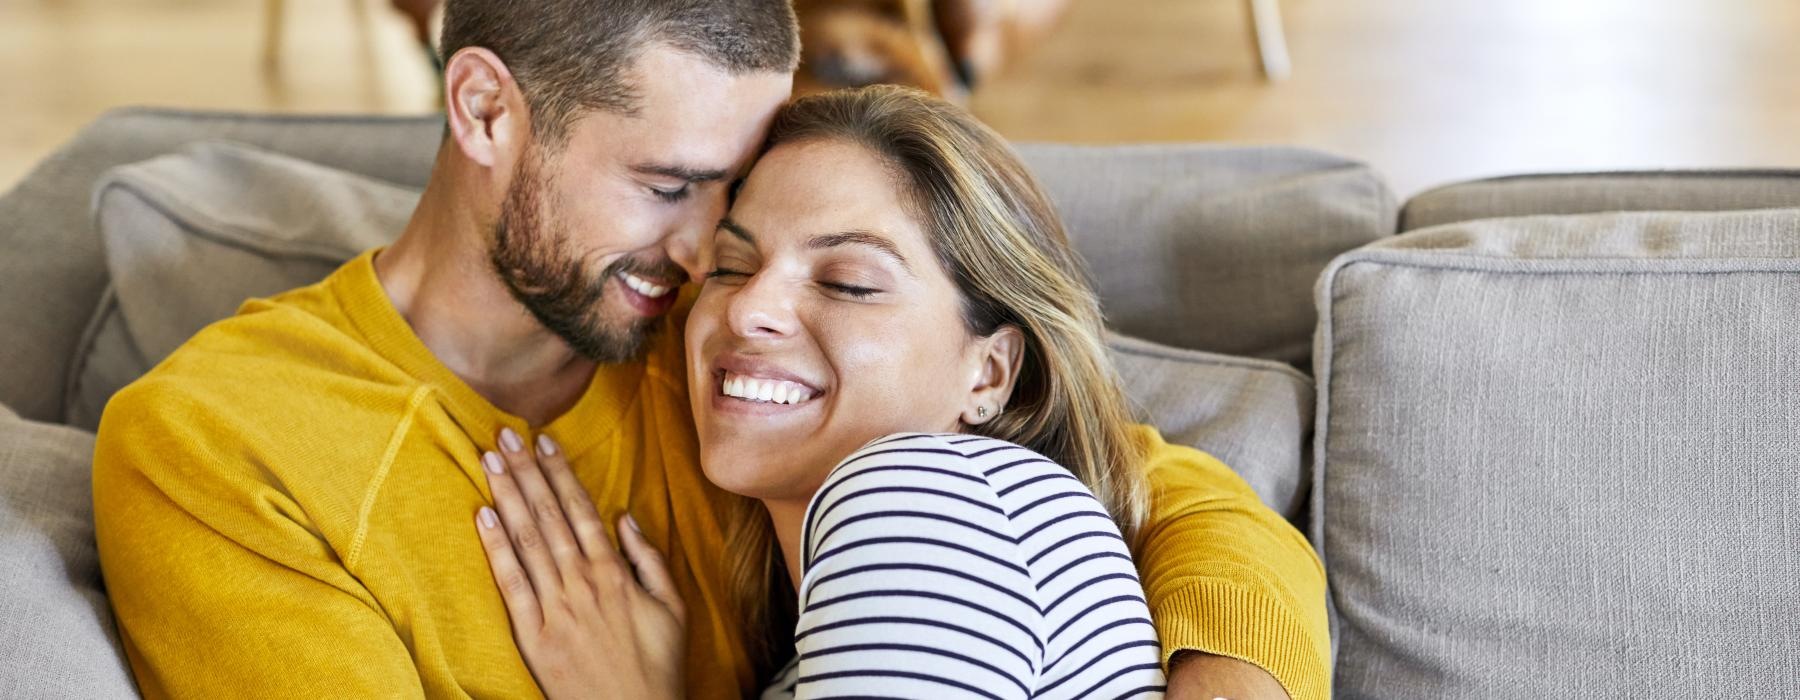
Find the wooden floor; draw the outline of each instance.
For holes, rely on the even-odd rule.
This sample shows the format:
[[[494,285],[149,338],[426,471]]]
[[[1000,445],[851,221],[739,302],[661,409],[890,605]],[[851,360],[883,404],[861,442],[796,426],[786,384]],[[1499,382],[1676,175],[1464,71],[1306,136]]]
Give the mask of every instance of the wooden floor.
[[[1197,141],[1294,144],[1326,149],[1368,161],[1387,175],[1400,197],[1451,180],[1527,171],[1740,166],[1800,166],[1800,2],[1789,0],[1282,0],[1295,73],[1286,83],[1266,84],[1257,73],[1243,0],[1077,0],[1058,32],[977,95],[976,112],[1014,139],[1086,142]],[[137,104],[274,111],[416,113],[433,109],[434,89],[426,60],[380,0],[301,0],[291,3],[281,68],[269,73],[260,65],[263,0],[0,0],[0,187],[8,187],[49,150],[110,106]]]

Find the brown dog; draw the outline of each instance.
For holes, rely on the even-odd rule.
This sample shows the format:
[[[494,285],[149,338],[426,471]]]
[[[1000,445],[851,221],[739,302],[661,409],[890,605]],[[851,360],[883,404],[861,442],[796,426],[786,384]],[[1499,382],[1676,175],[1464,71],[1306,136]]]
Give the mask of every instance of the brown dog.
[[[1005,61],[1046,35],[1060,17],[1068,0],[796,0],[795,7],[801,24],[802,64],[796,79],[796,93],[881,83],[907,84],[961,102],[978,83],[998,71]]]

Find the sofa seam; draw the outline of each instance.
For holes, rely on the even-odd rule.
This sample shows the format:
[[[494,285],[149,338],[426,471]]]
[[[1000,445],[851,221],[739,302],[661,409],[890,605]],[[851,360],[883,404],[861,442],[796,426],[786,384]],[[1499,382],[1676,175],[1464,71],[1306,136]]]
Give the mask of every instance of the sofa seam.
[[[65,372],[61,402],[56,413],[66,424],[69,420],[74,398],[83,386],[82,378],[89,362],[100,331],[107,319],[117,312],[116,293],[116,284],[109,276],[99,300],[89,314],[89,319],[76,343],[74,358]]]

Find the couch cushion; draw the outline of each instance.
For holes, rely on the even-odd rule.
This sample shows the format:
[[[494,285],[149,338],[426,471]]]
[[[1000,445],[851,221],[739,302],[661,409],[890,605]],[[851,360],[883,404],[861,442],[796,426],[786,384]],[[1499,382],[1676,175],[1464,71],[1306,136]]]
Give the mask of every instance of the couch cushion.
[[[1800,332],[1800,209],[1701,214],[1637,213],[1491,220],[1417,231],[1356,251],[1335,261],[1321,280],[1313,538],[1331,575],[1339,638],[1336,688],[1343,697],[1792,697],[1800,694],[1793,652],[1800,644]]]
[[[90,481],[93,436],[82,430],[24,420],[0,404],[0,621],[0,659],[5,659],[6,671],[0,674],[0,698],[86,698],[135,696],[135,689],[120,650],[111,614],[106,602],[94,544]]]
[[[1312,428],[1314,392],[1311,378],[1283,363],[1174,348],[1114,334],[1108,343],[1126,393],[1140,419],[1156,427],[1169,443],[1193,446],[1221,460],[1239,474],[1271,509],[1292,520],[1303,514],[1310,485],[1306,449]]]
[[[102,247],[88,212],[95,181],[108,169],[174,151],[189,143],[210,139],[230,139],[415,187],[422,186],[442,130],[442,117],[279,117],[131,109],[108,113],[42,162],[11,190],[0,196],[0,244],[9,253],[0,256],[0,280],[4,280],[5,295],[0,295],[0,373],[0,401],[33,420],[54,420],[62,415],[63,384],[74,349],[107,283]]]
[[[265,296],[318,281],[359,251],[385,243],[404,225],[419,196],[413,189],[231,143],[203,143],[154,159],[114,169],[102,178],[95,195],[96,228],[101,231],[109,280],[76,354],[78,360],[66,389],[64,420],[70,425],[96,430],[107,398],[138,377],[207,324],[231,315],[246,298]]]
[[[96,426],[106,400],[207,324],[230,315],[244,299],[315,282],[358,251],[383,243],[408,217],[417,193],[394,185],[235,144],[205,144],[113,171],[103,181],[95,199],[112,284],[92,322],[68,393],[66,421],[75,426]],[[1128,392],[1147,421],[1160,428],[1170,442],[1202,448],[1238,470],[1271,507],[1291,517],[1298,513],[1305,494],[1302,449],[1311,426],[1311,385],[1306,375],[1279,363],[1177,349],[1117,336],[1112,343]]]
[[[1401,211],[1399,230],[1403,232],[1426,227],[1481,219],[1536,215],[1584,214],[1617,211],[1724,211],[1800,206],[1800,170],[1697,170],[1685,171],[1551,174],[1523,175],[1479,180],[1439,187],[1413,197]]]
[[[1392,196],[1381,179],[1365,165],[1313,151],[1291,148],[1190,145],[1112,146],[1024,145],[1018,150],[1057,204],[1073,241],[1090,266],[1111,324],[1122,332],[1177,347],[1278,360],[1304,367],[1309,361],[1316,315],[1311,300],[1312,283],[1334,256],[1393,233],[1396,212]]]

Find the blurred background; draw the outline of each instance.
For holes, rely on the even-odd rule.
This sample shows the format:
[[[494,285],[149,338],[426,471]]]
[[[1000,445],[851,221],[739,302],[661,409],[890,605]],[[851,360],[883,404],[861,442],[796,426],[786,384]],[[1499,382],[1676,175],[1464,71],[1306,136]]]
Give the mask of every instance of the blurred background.
[[[1387,176],[1401,198],[1448,181],[1519,172],[1691,167],[1800,166],[1800,2],[1789,0],[1066,0],[972,0],[961,4],[1004,15],[997,20],[970,19],[959,27],[940,6],[932,33],[919,25],[932,0],[843,0],[871,16],[834,26],[825,19],[833,0],[800,1],[810,52],[834,48],[829,59],[808,54],[822,81],[904,75],[905,48],[882,48],[880,32],[857,34],[856,23],[900,22],[894,35],[951,44],[949,62],[926,56],[916,78],[969,105],[1000,132],[1016,140],[1098,143],[1185,141],[1303,145],[1366,160]],[[435,3],[401,0],[0,0],[0,189],[9,188],[35,163],[106,109],[127,104],[269,112],[420,114],[437,110],[436,74],[413,20],[399,6]]]

